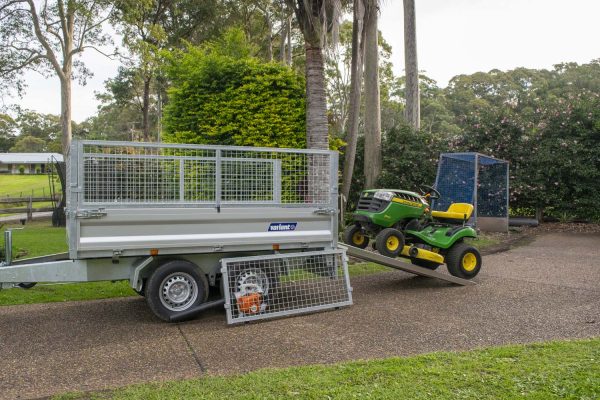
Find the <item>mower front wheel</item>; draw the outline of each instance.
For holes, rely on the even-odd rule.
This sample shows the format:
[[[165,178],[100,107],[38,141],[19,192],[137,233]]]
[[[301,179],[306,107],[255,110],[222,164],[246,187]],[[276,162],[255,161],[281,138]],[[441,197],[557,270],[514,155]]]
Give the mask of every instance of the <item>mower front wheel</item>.
[[[470,279],[476,276],[480,271],[482,264],[482,259],[480,253],[476,248],[465,243],[461,242],[454,245],[449,251],[446,257],[447,268],[450,274],[465,279]]]
[[[362,231],[361,227],[357,225],[349,225],[344,232],[343,238],[345,243],[358,248],[362,249],[366,248],[369,242],[369,237],[365,235]]]
[[[404,236],[401,231],[393,228],[386,228],[379,233],[376,238],[376,247],[379,253],[387,257],[395,258],[399,255],[403,248],[405,243]]]

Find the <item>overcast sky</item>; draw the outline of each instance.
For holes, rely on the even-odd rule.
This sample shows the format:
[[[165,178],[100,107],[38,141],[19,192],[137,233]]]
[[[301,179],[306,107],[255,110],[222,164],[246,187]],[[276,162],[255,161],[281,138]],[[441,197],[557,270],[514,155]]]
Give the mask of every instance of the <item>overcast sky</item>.
[[[419,69],[444,87],[454,75],[486,71],[496,68],[504,70],[522,66],[532,68],[551,68],[553,64],[565,61],[584,63],[600,57],[600,0],[416,0],[417,30]],[[95,74],[83,88],[74,82],[73,91],[73,119],[79,122],[96,113],[95,91],[101,91],[105,80],[115,75],[119,63],[108,59],[90,50],[83,55],[83,60]],[[13,101],[23,107],[45,113],[60,114],[60,102],[58,78],[46,79],[34,73],[28,73],[26,77],[29,87],[24,97]],[[396,74],[403,75],[403,12],[401,0],[382,0],[380,27],[384,37],[391,45],[393,51],[392,60]]]

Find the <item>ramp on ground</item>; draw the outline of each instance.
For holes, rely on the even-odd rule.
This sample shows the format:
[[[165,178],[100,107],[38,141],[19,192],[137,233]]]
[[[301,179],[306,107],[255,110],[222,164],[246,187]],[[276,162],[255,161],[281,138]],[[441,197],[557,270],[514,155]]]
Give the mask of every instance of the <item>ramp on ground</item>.
[[[347,245],[341,245],[340,243],[339,247],[346,250],[347,255],[367,261],[374,262],[385,266],[421,276],[436,278],[463,286],[476,284],[475,282],[439,272],[404,262],[400,260],[387,257],[377,253]]]

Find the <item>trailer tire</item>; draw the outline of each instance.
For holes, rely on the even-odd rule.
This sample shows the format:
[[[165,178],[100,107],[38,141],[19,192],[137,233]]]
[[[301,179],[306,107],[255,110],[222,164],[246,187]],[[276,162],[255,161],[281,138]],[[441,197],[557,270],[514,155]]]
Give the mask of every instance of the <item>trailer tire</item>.
[[[480,271],[482,264],[482,259],[478,249],[463,242],[460,242],[451,247],[446,256],[446,262],[448,270],[451,275],[465,279],[470,279],[476,276]]]
[[[152,274],[148,279],[144,288],[146,301],[149,307],[156,316],[162,320],[169,321],[170,317],[200,304],[207,300],[209,288],[207,278],[200,269],[194,264],[188,261],[180,260],[172,260],[164,263],[154,270]]]
[[[388,257],[395,258],[399,255],[403,248],[405,243],[404,236],[399,230],[392,228],[386,228],[379,233],[376,238],[376,247],[379,253],[384,256]]]
[[[22,289],[30,289],[37,285],[37,282],[22,282],[24,283],[19,283],[17,286]]]

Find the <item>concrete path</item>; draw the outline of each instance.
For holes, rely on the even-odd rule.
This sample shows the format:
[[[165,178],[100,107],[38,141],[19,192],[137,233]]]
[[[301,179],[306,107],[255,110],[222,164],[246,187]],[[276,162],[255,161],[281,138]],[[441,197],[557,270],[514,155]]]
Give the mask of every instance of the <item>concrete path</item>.
[[[262,368],[406,355],[442,350],[457,350],[504,344],[600,336],[600,235],[548,234],[538,238],[532,244],[506,252],[484,257],[484,270],[477,278],[477,286],[459,287],[432,279],[416,277],[395,271],[352,279],[355,305],[341,310],[233,327],[226,326],[224,312],[212,311],[193,321],[176,325],[159,322],[150,314],[142,298],[0,307],[0,398],[34,398],[70,391],[100,390],[140,382],[191,378],[209,374],[237,373]]]
[[[9,223],[19,222],[27,219],[27,214],[23,213],[24,214],[16,214],[5,216],[0,216],[0,223],[5,223],[11,222]],[[35,220],[52,218],[52,212],[37,212],[32,214],[32,218]]]

